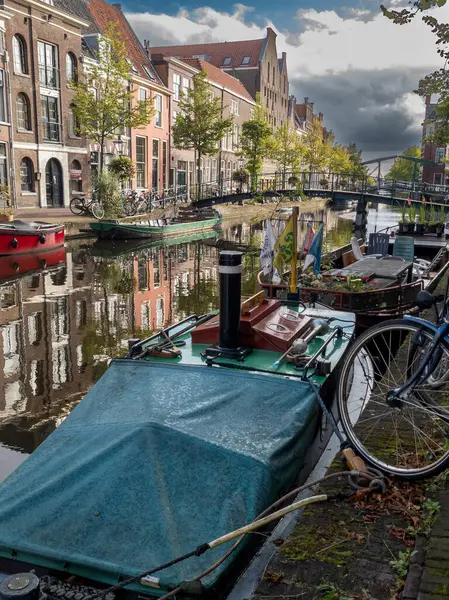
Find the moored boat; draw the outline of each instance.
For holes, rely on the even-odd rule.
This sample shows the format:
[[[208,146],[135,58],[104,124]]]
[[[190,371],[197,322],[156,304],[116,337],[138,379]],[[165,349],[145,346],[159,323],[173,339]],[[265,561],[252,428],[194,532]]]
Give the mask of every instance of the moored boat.
[[[10,256],[0,256],[0,282],[10,281],[41,270],[46,269],[55,268],[65,263],[65,250],[64,245],[50,250]]]
[[[186,209],[178,211],[177,217],[171,218],[164,218],[151,220],[131,221],[99,221],[91,222],[90,226],[97,234],[100,239],[113,239],[120,240],[146,238],[153,240],[159,240],[170,237],[179,236],[195,233],[205,232],[219,228],[222,220],[221,215],[216,211],[212,209]]]
[[[45,250],[50,250],[64,245],[64,226],[61,224],[54,224],[43,222],[27,222],[20,220],[14,220],[8,223],[4,223],[0,224],[0,255],[13,255],[34,252],[41,252]]]
[[[14,600],[27,600],[31,585],[36,599],[46,594],[54,598],[116,597],[106,589],[133,577],[122,598],[160,597],[175,589],[177,598],[221,598],[261,541],[261,536],[247,536],[225,562],[219,562],[230,546],[201,551],[148,577],[143,573],[197,548],[205,549],[205,543],[254,520],[258,514],[309,473],[327,440],[320,435],[320,406],[316,397],[319,392],[327,406],[331,404],[337,371],[354,331],[354,315],[301,307],[289,307],[260,294],[240,304],[241,256],[239,252],[223,252],[220,257],[220,313],[191,317],[144,340],[131,340],[128,358],[112,361],[107,371],[61,426],[0,486],[0,571],[4,576],[1,592],[14,584]]]

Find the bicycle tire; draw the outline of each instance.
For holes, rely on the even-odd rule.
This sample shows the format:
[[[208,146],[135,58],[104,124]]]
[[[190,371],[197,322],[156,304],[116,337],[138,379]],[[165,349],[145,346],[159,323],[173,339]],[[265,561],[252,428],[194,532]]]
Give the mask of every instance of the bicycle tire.
[[[132,216],[136,214],[137,205],[131,200],[129,200],[123,203],[123,212],[125,216]]]
[[[411,347],[422,344],[422,340],[430,341],[434,334],[433,329],[406,319],[395,319],[372,327],[361,335],[350,348],[343,361],[337,387],[337,403],[342,426],[349,443],[358,454],[374,467],[388,474],[406,479],[415,480],[436,475],[449,466],[449,384],[443,389],[436,389],[422,381],[407,395],[398,407],[390,407],[385,400],[389,390],[403,384],[415,372],[414,361],[419,358],[419,354],[410,352]],[[449,344],[443,339],[435,351],[442,350],[449,354]],[[438,403],[439,398],[445,405]],[[386,360],[391,355],[392,361]]]
[[[70,202],[70,206],[69,204],[70,209],[73,214],[78,216],[86,212],[86,206],[84,198],[80,197],[74,197]]]
[[[92,214],[95,218],[99,220],[103,218],[105,213],[104,208],[100,202],[95,201],[93,202],[92,202],[90,206],[90,210]]]

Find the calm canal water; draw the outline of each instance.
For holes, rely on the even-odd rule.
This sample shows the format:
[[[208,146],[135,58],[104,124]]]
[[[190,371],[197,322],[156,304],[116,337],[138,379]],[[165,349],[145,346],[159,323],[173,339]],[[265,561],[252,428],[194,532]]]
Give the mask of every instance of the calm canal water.
[[[244,249],[243,295],[248,296],[258,291],[257,274],[259,264],[258,251],[264,235],[265,222],[225,226],[220,236],[197,242],[145,249],[114,247],[109,242],[100,247],[91,240],[80,240],[67,244],[64,262],[46,271],[10,280],[0,286],[0,360],[3,364],[0,379],[0,481],[5,477],[55,429],[105,370],[109,358],[123,355],[126,351],[128,338],[146,336],[151,332],[194,313],[201,314],[218,307],[218,256],[221,248]],[[325,210],[307,214],[308,218],[326,222],[328,247],[338,247],[349,241],[352,234],[353,215]],[[378,211],[371,209],[369,219],[369,230],[378,230],[395,223],[397,219],[390,207],[382,206]]]

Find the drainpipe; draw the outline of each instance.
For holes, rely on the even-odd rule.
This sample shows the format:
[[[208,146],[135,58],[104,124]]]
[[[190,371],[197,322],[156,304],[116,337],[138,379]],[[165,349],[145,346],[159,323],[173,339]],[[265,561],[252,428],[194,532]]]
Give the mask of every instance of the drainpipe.
[[[219,157],[218,162],[218,180],[219,186],[220,196],[223,196],[223,184],[222,161],[222,147],[223,141],[221,138],[220,143],[220,148],[218,156]],[[221,115],[223,118],[224,100],[224,88],[222,88],[221,99]]]
[[[9,155],[11,164],[10,167],[10,174],[12,194],[12,207],[17,209],[16,186],[16,181],[15,172],[16,174],[15,163],[14,138],[13,116],[12,107],[12,96],[9,69],[9,54],[5,51],[5,71],[4,69],[7,92],[7,99],[9,119],[10,124],[9,131]]]

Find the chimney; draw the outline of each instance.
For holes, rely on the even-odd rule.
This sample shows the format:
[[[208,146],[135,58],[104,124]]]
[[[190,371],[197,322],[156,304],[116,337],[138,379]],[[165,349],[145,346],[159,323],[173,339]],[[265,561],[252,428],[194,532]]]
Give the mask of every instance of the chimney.
[[[144,39],[144,44],[143,44],[145,52],[146,52],[147,56],[151,59],[151,55],[150,42],[149,40]]]
[[[304,99],[304,103],[306,106],[309,102],[309,99],[310,98],[306,97]]]
[[[111,5],[121,11],[121,5],[120,3],[116,3]]]

